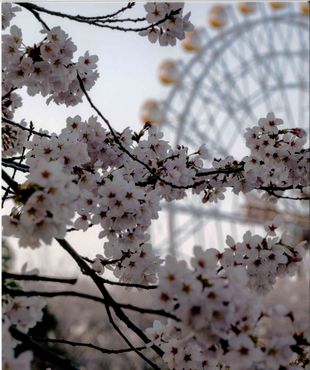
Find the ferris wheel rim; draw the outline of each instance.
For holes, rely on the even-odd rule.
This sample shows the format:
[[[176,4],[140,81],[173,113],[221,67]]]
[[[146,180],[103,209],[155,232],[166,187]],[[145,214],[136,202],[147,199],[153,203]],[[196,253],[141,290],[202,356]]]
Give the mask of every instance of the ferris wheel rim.
[[[205,52],[205,51],[209,49],[219,40],[221,41],[221,45],[214,51],[211,59],[207,62],[203,62],[204,66],[200,76],[204,76],[204,78],[198,77],[195,78],[195,83],[193,86],[191,94],[187,100],[183,110],[180,115],[180,122],[178,125],[178,129],[174,144],[175,146],[179,144],[184,130],[185,118],[188,113],[188,109],[198,92],[198,86],[202,84],[205,77],[216,63],[216,58],[226,51],[228,46],[233,44],[231,43],[237,41],[236,35],[240,34],[241,29],[246,28],[247,30],[252,29],[262,24],[276,21],[277,22],[284,22],[284,24],[293,19],[304,17],[297,13],[287,14],[279,16],[269,16],[242,23],[242,26],[238,25],[230,28],[207,42],[206,46],[189,61],[182,72],[182,76],[178,84],[172,89],[163,103],[165,111],[169,111],[173,100],[178,91],[182,91],[181,86],[188,72],[196,62],[202,62],[201,57]],[[263,60],[261,54],[256,56],[261,60]],[[306,27],[308,33],[310,28]],[[296,23],[297,26],[300,26],[300,23]],[[306,23],[302,23],[302,25],[306,25]]]
[[[185,77],[183,77],[186,73],[199,58],[203,54],[217,42],[222,41],[224,42],[223,38],[231,34],[240,32],[243,29],[248,29],[264,23],[274,22],[273,21],[286,23],[289,20],[304,20],[305,16],[298,13],[291,13],[289,14],[284,14],[277,16],[268,16],[250,21],[246,21],[241,24],[235,25],[221,32],[210,40],[207,41],[200,51],[196,53],[186,65],[181,77],[180,82]],[[309,27],[309,21],[299,22],[293,23],[294,26],[299,26],[310,32]],[[178,89],[179,83],[173,87],[167,97],[167,101],[171,100],[170,99],[171,95],[175,94]]]
[[[265,14],[253,19],[244,21],[242,23],[236,24],[222,31],[217,35],[207,40],[201,50],[194,55],[186,64],[182,65],[182,69],[180,75],[180,79],[177,84],[173,86],[163,103],[165,109],[172,111],[173,114],[179,110],[174,108],[172,104],[175,96],[180,91],[182,91],[182,85],[191,69],[198,63],[203,63],[202,70],[196,79],[202,81],[201,75],[205,77],[205,69],[209,68],[212,69],[215,62],[212,63],[212,57],[210,61],[204,61],[202,57],[207,52],[212,51],[213,55],[221,55],[225,51],[232,41],[234,42],[238,41],[239,37],[245,29],[249,32],[253,32],[254,29],[263,25],[278,24],[293,26],[299,36],[301,31],[309,34],[309,22],[304,15],[295,12],[293,13],[283,13],[279,15],[269,15]],[[164,207],[167,212],[168,220],[168,236],[167,240],[170,245],[170,253],[176,251],[176,244],[183,243],[179,241],[178,234],[175,236],[177,214],[174,213],[173,205],[167,203],[168,207]],[[305,86],[300,86],[298,73],[294,77],[299,82],[293,83],[287,83],[287,80],[280,86],[273,85],[268,87],[270,94],[284,88],[285,89],[307,90]],[[298,53],[287,49],[287,54],[285,47],[289,47],[285,39],[285,43],[281,44],[282,50],[273,53],[269,51],[269,58],[278,57],[282,52],[284,58],[288,53],[292,56],[298,56]],[[254,52],[246,63],[250,74],[253,68],[249,65],[255,58]],[[195,94],[190,91],[190,95],[188,99],[189,105],[195,98]],[[256,59],[256,63],[268,53],[257,55]],[[200,222],[201,215],[191,217],[194,221]],[[306,50],[297,51],[306,56],[310,48],[306,48]],[[187,103],[180,115],[181,118],[183,114],[187,110]],[[256,105],[260,104],[259,100],[264,99],[258,95]],[[178,125],[178,132],[182,132],[181,138],[184,130]],[[261,89],[257,88],[255,92],[261,93]],[[242,103],[236,110],[242,110]],[[252,102],[247,96],[249,106]],[[175,139],[176,143],[179,143],[180,139]],[[185,119],[179,120],[185,124]],[[183,223],[180,227],[176,227],[182,230]],[[194,227],[195,231],[197,227],[195,223]],[[210,213],[214,214],[214,209]],[[191,211],[186,214],[191,215]],[[205,223],[205,216],[203,218]],[[185,234],[182,238],[187,236]]]

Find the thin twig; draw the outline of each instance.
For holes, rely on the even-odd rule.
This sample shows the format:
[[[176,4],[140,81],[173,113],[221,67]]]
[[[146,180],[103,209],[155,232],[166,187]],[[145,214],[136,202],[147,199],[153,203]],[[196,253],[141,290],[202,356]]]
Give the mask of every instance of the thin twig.
[[[124,287],[128,287],[141,289],[150,290],[157,289],[158,286],[156,285],[146,285],[130,283],[126,283],[113,281],[105,279],[100,276],[100,278],[104,284],[105,283],[111,285],[115,285]]]
[[[47,25],[42,19],[39,14],[35,9],[34,11],[35,6],[29,6],[25,3],[15,3],[23,7],[32,13],[38,21],[42,24],[44,29],[50,30],[50,29]],[[28,5],[32,5],[33,4],[31,4]]]
[[[144,18],[120,18],[112,19],[100,20],[101,25],[102,24],[109,23],[119,23],[130,22],[135,23],[147,21],[146,20],[145,16]]]
[[[132,8],[135,4],[135,2],[130,2],[125,6],[117,11],[111,14],[100,16],[92,16],[72,15],[63,13],[55,11],[54,11],[44,8],[32,3],[28,3],[26,4],[17,2],[16,4],[23,6],[29,10],[29,8],[38,12],[42,12],[47,14],[64,18],[67,18],[71,20],[77,20],[77,19],[86,21],[99,20],[104,20],[109,18],[113,18],[128,9]]]
[[[52,298],[60,296],[68,296],[77,297],[79,298],[91,300],[100,303],[105,303],[104,299],[99,297],[83,293],[72,291],[55,291],[57,292],[49,291],[26,291],[15,289],[11,289],[9,288],[5,285],[3,285],[2,292],[3,294],[7,294],[13,297],[16,296],[27,296],[25,297],[40,296],[50,298]]]
[[[232,174],[240,172],[244,170],[244,162],[239,162],[237,165],[241,167],[234,168],[230,168],[226,169],[226,168],[219,169],[206,171],[196,173],[195,176],[198,177],[202,177],[214,175],[225,174]]]
[[[135,2],[128,2],[128,4],[122,8],[115,12],[114,13],[102,16],[98,16],[90,17],[92,16],[84,17],[86,16],[77,15],[76,17],[80,18],[89,19],[98,19],[102,20],[106,19],[113,18],[125,11],[132,8],[134,5],[135,7]]]
[[[77,278],[67,278],[51,277],[47,276],[31,275],[21,274],[11,273],[3,271],[2,274],[3,279],[26,280],[24,281],[41,281],[54,282],[68,284],[74,285],[77,281]]]
[[[2,96],[2,100],[4,100],[9,97],[11,93],[17,89],[17,87],[12,87],[6,94]]]
[[[281,199],[298,200],[310,200],[310,197],[293,197],[280,195],[276,194],[274,190],[266,190],[269,194],[275,196],[277,198]]]
[[[42,133],[23,126],[4,117],[2,117],[2,121],[13,126],[15,126],[21,129],[29,132],[35,135],[37,135],[43,137],[51,138],[51,136],[45,133]]]
[[[3,285],[2,292],[3,294],[7,294],[13,297],[16,296],[27,296],[25,297],[39,296],[51,298],[62,296],[69,296],[84,299],[90,300],[99,303],[104,304],[107,302],[103,298],[88,294],[78,292],[74,291],[58,291],[54,292],[48,291],[26,291],[15,289],[8,288],[7,286]],[[131,304],[121,303],[116,303],[122,308],[128,310],[134,311],[143,314],[148,314],[166,317],[178,321],[180,321],[176,316],[165,311],[160,309],[145,308],[137,306]]]
[[[160,370],[160,368],[154,363],[150,360],[133,346],[132,344],[126,336],[120,329],[116,324],[112,316],[111,310],[109,305],[105,305],[108,317],[110,322],[115,330],[123,339],[134,352],[136,352],[139,357],[140,357],[146,362],[154,369],[156,370]],[[115,310],[114,311],[116,314]]]
[[[92,279],[103,296],[105,300],[106,304],[108,304],[112,307],[118,318],[126,324],[128,328],[137,334],[146,344],[150,343],[150,340],[140,328],[131,321],[128,317],[123,311],[119,303],[114,300],[104,285],[100,278],[91,268],[79,255],[66,240],[62,239],[56,239],[57,242],[63,247],[65,251],[71,255],[78,265],[83,273]],[[159,356],[163,356],[163,351],[157,346],[153,344],[150,348],[152,348]]]
[[[32,12],[37,19],[43,24],[44,24],[41,18],[38,18],[38,12],[42,12],[51,15],[69,19],[77,22],[84,23],[102,28],[106,28],[111,30],[115,30],[127,32],[139,32],[147,30],[153,28],[154,26],[158,26],[163,23],[167,20],[180,13],[181,9],[182,8],[172,11],[156,23],[144,27],[136,28],[126,28],[118,26],[113,26],[106,24],[106,21],[103,23],[99,21],[105,18],[101,17],[97,18],[77,16],[50,10],[36,5],[32,3],[15,3],[21,6]]]
[[[104,278],[100,276],[98,276],[101,280],[102,282],[106,284],[119,286],[123,287],[127,287],[134,288],[150,290],[155,289],[159,286],[155,285],[145,285],[132,283],[128,283],[113,281]],[[125,254],[120,258],[112,260],[104,259],[100,259],[102,265],[104,266],[117,263],[124,260],[124,259],[128,257],[129,256]],[[83,256],[80,256],[83,260],[89,263],[93,263],[95,261]]]
[[[86,347],[94,349],[101,352],[105,354],[118,354],[125,353],[133,351],[131,348],[115,349],[107,349],[94,345],[91,343],[84,343],[71,341],[63,339],[54,339],[46,337],[44,337],[30,336],[30,338],[38,342],[50,343],[59,344],[64,344],[72,346],[82,347]],[[136,347],[137,350],[142,350],[148,348],[144,346],[140,346],[142,347]]]
[[[127,148],[124,147],[121,141],[117,136],[114,130],[109,121],[105,118],[101,112],[94,104],[92,100],[87,92],[85,88],[82,80],[78,74],[77,77],[79,81],[81,89],[90,105],[96,112],[104,122],[107,126],[116,143],[119,147],[121,151],[125,153],[134,161],[139,163],[148,170],[149,173],[153,176],[159,181],[174,188],[181,189],[183,190],[191,188],[195,186],[197,186],[197,184],[190,185],[186,186],[181,186],[170,183],[172,182],[167,181],[156,174],[156,170],[154,169],[153,169],[141,160],[140,160],[129,152]]]

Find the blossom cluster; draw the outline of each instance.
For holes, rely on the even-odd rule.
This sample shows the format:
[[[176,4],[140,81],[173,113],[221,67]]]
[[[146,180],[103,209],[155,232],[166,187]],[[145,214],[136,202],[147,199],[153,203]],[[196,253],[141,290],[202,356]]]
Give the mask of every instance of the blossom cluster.
[[[34,168],[29,172],[28,179],[21,187],[19,193],[15,200],[17,204],[12,210],[10,216],[4,215],[2,220],[4,229],[3,234],[5,236],[13,235],[19,238],[19,245],[25,247],[30,247],[35,248],[40,246],[42,242],[50,244],[54,238],[63,238],[66,233],[66,227],[74,215],[75,208],[74,207],[76,199],[78,199],[78,187],[73,183],[74,175],[65,175],[59,162],[48,162],[42,158]]]
[[[170,319],[166,323],[156,320],[151,328],[146,330],[153,343],[159,346],[164,351],[163,360],[170,370],[228,368],[232,370],[266,369],[270,370],[291,369],[301,369],[306,353],[304,335],[295,331],[293,314],[283,306],[265,307],[255,292],[266,293],[274,282],[267,270],[281,270],[280,276],[296,273],[296,266],[301,259],[301,246],[288,246],[274,240],[271,247],[265,237],[265,248],[259,251],[255,246],[263,244],[263,239],[256,235],[252,237],[247,233],[244,237],[244,242],[233,245],[223,252],[213,249],[204,250],[195,246],[190,268],[184,260],[179,261],[173,257],[167,256],[164,265],[160,266],[158,290],[156,294],[158,307],[174,315],[178,321]],[[255,256],[255,260],[260,260],[265,272],[251,267],[252,262],[248,262],[253,252],[262,256]],[[288,330],[284,333],[280,333],[275,322],[284,322]],[[231,250],[245,263],[233,261],[230,254]],[[278,250],[272,250],[277,244]],[[272,252],[276,258],[270,258]],[[261,290],[261,286],[269,288]],[[233,241],[229,237],[229,244]]]
[[[221,173],[209,178],[204,193],[203,202],[215,202],[219,199],[224,199],[224,193],[228,187],[231,187],[233,192],[238,195],[241,192],[246,193],[255,189],[262,188],[267,191],[264,196],[272,195],[281,197],[284,190],[297,188],[305,190],[308,185],[308,169],[310,157],[309,150],[303,148],[307,141],[306,132],[300,128],[279,130],[278,126],[283,124],[282,120],[275,117],[274,113],[269,113],[266,118],[260,118],[258,125],[251,128],[247,128],[245,133],[246,145],[250,150],[250,154],[239,161],[231,156],[221,159],[215,159],[212,167],[223,170]],[[200,187],[194,190],[198,192],[202,189]]]
[[[12,19],[16,15],[15,12],[17,12],[21,10],[19,7],[14,6],[13,7],[11,3],[7,2],[8,3],[3,3],[1,4],[2,12],[2,30],[6,29],[9,26]]]
[[[43,29],[42,32],[45,36],[43,40],[31,47],[24,46],[22,32],[17,26],[13,25],[10,29],[10,33],[2,36],[2,47],[3,89],[5,94],[8,94],[6,101],[7,110],[13,103],[9,92],[17,88],[27,87],[27,93],[32,96],[40,94],[44,97],[48,96],[47,103],[53,101],[57,104],[66,104],[66,106],[73,106],[82,101],[83,94],[77,76],[79,76],[83,82],[85,89],[89,90],[94,84],[99,75],[96,69],[97,56],[92,56],[87,52],[79,58],[77,62],[73,62],[73,55],[77,48],[68,35],[59,27],[54,27],[50,30]]]
[[[165,46],[169,45],[173,46],[176,44],[176,40],[183,40],[185,37],[185,32],[193,31],[194,27],[189,20],[190,16],[190,12],[183,16],[184,3],[174,2],[176,3],[168,2],[152,2],[145,4],[144,8],[147,12],[146,21],[153,26],[146,29],[140,32],[140,36],[147,36],[150,42],[155,43],[158,41],[161,46]]]
[[[266,224],[267,234],[264,238],[258,235],[253,235],[249,230],[244,234],[242,242],[236,243],[231,236],[227,237],[226,242],[228,246],[222,253],[218,252],[217,256],[222,267],[226,270],[234,266],[242,266],[247,271],[248,285],[251,290],[261,294],[265,294],[273,289],[277,277],[282,277],[286,275],[293,276],[300,266],[305,252],[304,247],[306,240],[295,246],[291,235],[284,233],[280,236],[276,235],[275,231],[281,227],[280,216],[277,216],[274,220]]]
[[[31,370],[31,362],[33,358],[33,355],[31,351],[24,351],[16,357],[14,351],[16,347],[20,343],[18,340],[14,339],[9,330],[13,326],[21,332],[26,333],[37,324],[37,322],[41,321],[43,317],[43,313],[42,309],[46,306],[46,300],[40,297],[12,297],[6,294],[2,295],[2,365],[4,369],[16,369]],[[14,283],[14,286],[20,288],[14,280],[8,281],[10,288]],[[26,274],[32,273],[30,270]]]
[[[99,257],[94,260],[94,266],[98,272],[103,273],[107,258],[118,262],[113,268],[116,276],[126,282],[154,283],[156,279],[156,267],[159,261],[147,243],[149,238],[148,230],[152,220],[157,219],[161,200],[174,201],[185,197],[187,187],[196,193],[204,192],[203,202],[214,201],[225,198],[223,192],[228,187],[232,187],[235,192],[240,191],[246,192],[257,188],[259,184],[251,179],[258,177],[256,173],[268,165],[275,166],[271,160],[265,164],[260,161],[257,165],[248,169],[247,156],[241,163],[229,158],[213,161],[212,175],[202,181],[198,174],[205,171],[204,165],[210,154],[203,144],[196,153],[189,154],[187,148],[182,146],[172,149],[169,143],[163,139],[163,135],[156,126],[147,125],[139,132],[134,132],[128,128],[120,133],[107,131],[94,116],[85,121],[79,116],[67,118],[67,125],[58,136],[54,133],[47,137],[36,135],[28,142],[23,144],[28,150],[26,154],[26,162],[30,169],[29,180],[24,186],[32,198],[25,199],[21,206],[13,210],[12,214],[4,218],[5,234],[18,236],[22,245],[38,246],[40,238],[49,244],[53,237],[65,237],[66,226],[71,225],[75,214],[74,229],[86,231],[91,225],[99,225],[102,229],[98,237],[105,238],[104,247],[105,258]],[[286,264],[286,257],[274,250],[275,239],[268,241],[254,238],[250,234],[246,237],[253,245],[251,257],[247,257],[248,269],[255,268],[249,264],[259,263],[255,259],[261,249],[265,259],[269,256],[270,262],[278,272],[269,269],[270,281],[281,271],[275,266],[279,263]],[[300,167],[298,182],[289,183],[290,171],[286,172],[287,178],[286,185],[301,186],[306,185],[306,152],[302,147],[305,138],[299,139],[296,135],[302,136],[301,131],[294,129],[287,133],[276,133],[280,136],[275,146],[287,151],[286,135],[295,135],[296,153],[290,152]],[[70,182],[72,194],[65,202],[62,191],[53,192],[38,180],[38,171],[44,172],[45,170],[59,173],[67,187]],[[60,222],[55,224],[48,205],[50,201],[61,210],[64,204],[69,205],[67,212],[61,212]],[[223,260],[230,259],[241,264],[239,250],[246,248],[238,246],[238,251],[226,251]],[[38,203],[37,196],[41,191],[48,195],[49,202]],[[42,223],[44,219],[44,226],[53,225],[43,238]],[[267,186],[270,182],[261,175],[262,184]],[[31,222],[33,232],[29,238],[28,226]],[[262,135],[275,135],[269,131],[265,134],[254,127]],[[264,121],[269,122],[273,115],[269,115]],[[30,218],[29,211],[36,211]],[[271,261],[272,256],[276,256],[275,261]],[[56,167],[49,170],[49,166]],[[283,186],[283,182],[276,184]],[[265,176],[269,173],[266,169]],[[229,241],[232,248],[233,242]]]

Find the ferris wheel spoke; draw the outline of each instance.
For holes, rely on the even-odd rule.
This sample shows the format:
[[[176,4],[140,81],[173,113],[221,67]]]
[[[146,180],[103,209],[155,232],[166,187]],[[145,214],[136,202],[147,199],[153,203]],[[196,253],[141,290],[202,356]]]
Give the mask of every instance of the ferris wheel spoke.
[[[209,99],[205,98],[201,95],[201,101],[204,106],[204,110],[198,111],[196,114],[195,109],[195,104],[193,107],[192,112],[193,119],[190,126],[190,131],[196,136],[198,144],[200,145],[204,142],[211,146],[218,151],[219,147],[218,142],[219,144],[218,138],[213,139],[218,135],[218,125],[214,124],[218,121],[218,117],[220,113],[219,109],[215,110],[213,106],[214,113],[215,114],[211,113],[212,107],[209,103],[210,103]],[[226,155],[227,151],[221,146],[221,153]],[[209,109],[205,109],[208,107],[209,105]]]
[[[246,52],[240,54],[236,49],[234,45],[232,47],[235,55],[238,56],[243,72],[243,80],[247,80],[247,85],[251,82],[260,87],[262,91],[266,90],[266,82],[264,79],[264,74],[261,73],[260,70],[256,71],[252,66],[252,64],[256,65],[256,57],[254,54],[254,59],[246,60],[245,58]],[[253,114],[254,106],[249,103],[249,99],[250,93],[248,88],[245,100],[246,99],[247,103],[246,105],[251,112],[251,117],[255,123],[256,117],[254,113]],[[270,102],[266,93],[264,101],[267,111],[271,111],[272,110]],[[242,36],[240,44],[245,48],[247,47],[243,45],[246,43],[246,42]],[[250,77],[252,81],[248,81]],[[274,56],[272,54],[269,58]]]
[[[219,154],[223,156],[227,156],[228,154],[227,149],[226,151],[225,147],[218,143],[222,142],[221,141],[221,138],[219,130],[215,126],[210,124],[211,122],[208,124],[209,128],[207,131],[202,131],[200,130],[198,125],[196,125],[195,130],[196,135],[200,140],[202,142],[206,143],[208,146],[209,151],[210,151],[215,154],[215,153]],[[212,122],[216,122],[215,120]],[[211,137],[211,133],[212,131],[212,135]]]
[[[268,85],[268,80],[273,79],[275,80],[273,73],[273,72],[270,67],[266,67],[266,60],[262,57],[261,53],[253,42],[254,41],[249,38],[253,36],[246,33],[244,33],[242,38],[247,45],[250,49],[252,53],[252,54],[258,63],[257,64],[257,80],[259,81],[262,91],[264,91]]]
[[[254,113],[252,107],[248,104],[247,99],[247,98],[249,94],[249,87],[248,78],[241,78],[244,93],[242,95],[245,97],[244,106],[245,111],[251,119],[255,119],[254,117]],[[242,43],[239,44],[242,45],[241,55],[240,55],[238,51],[237,52],[234,44],[231,52],[238,58],[239,62],[241,68],[244,62],[244,58],[240,58],[242,54],[246,54],[245,53],[244,47]],[[239,70],[240,77],[244,77],[242,69],[241,71]],[[238,78],[237,76],[236,79]]]
[[[256,13],[247,16],[236,13],[236,9],[233,5],[228,6],[231,13],[230,26],[209,34],[209,39],[200,52],[195,54],[189,61],[183,64],[179,83],[175,85],[170,93],[165,106],[167,110],[167,129],[173,135],[176,143],[183,143],[196,149],[203,142],[207,143],[209,150],[218,155],[227,155],[227,148],[235,157],[244,155],[241,137],[245,127],[256,123],[258,117],[273,111],[292,125],[295,117],[301,125],[309,108],[304,102],[309,95],[307,92],[308,84],[309,19],[293,11],[293,5],[289,5],[288,11],[272,11],[263,4],[258,4]],[[225,201],[217,206],[210,205],[204,206],[191,197],[178,204],[173,204],[173,210],[165,210],[169,214],[169,229],[170,237],[166,237],[166,243],[173,252],[192,243],[209,242],[223,246],[225,241],[219,237],[224,234],[236,235],[250,226],[261,228],[266,219],[266,215],[259,218],[250,214],[240,203],[227,196]],[[284,210],[293,214],[294,207],[293,202],[283,203],[279,202]]]
[[[200,145],[202,141],[208,143],[211,147],[212,151],[218,151],[219,147],[217,142],[211,139],[210,131],[206,137],[205,131],[198,130],[199,125],[196,124],[196,122],[204,122],[209,126],[203,128],[211,127],[213,132],[217,127],[215,123],[217,116],[222,109],[221,105],[209,96],[205,96],[203,92],[204,90],[208,91],[210,87],[204,88],[204,86],[201,90],[201,101],[203,104],[203,110],[204,116],[202,117],[200,112],[198,115],[198,119],[195,119],[196,114],[192,113],[194,117],[189,126],[189,132],[195,133],[198,139],[198,143],[196,147]],[[227,155],[226,150],[221,146],[220,151],[220,155]],[[194,112],[196,108],[192,106],[190,111]]]
[[[208,61],[205,65],[203,72],[200,77],[196,79],[193,84],[192,94],[190,98],[184,108],[182,114],[182,121],[180,126],[180,130],[177,132],[176,139],[176,143],[179,142],[184,129],[185,118],[188,113],[190,109],[191,104],[196,96],[199,90],[201,84],[207,75],[210,80],[215,86],[217,91],[221,98],[223,103],[227,110],[235,102],[231,100],[231,96],[225,96],[225,94],[217,81],[215,81],[213,77],[208,74],[210,67],[214,65],[220,55],[230,43],[232,36],[227,40],[226,39],[224,45],[221,44],[221,47],[217,49],[212,56],[212,59]],[[237,119],[237,123],[240,129],[241,126],[240,123]],[[236,120],[236,118],[232,114],[232,119]]]
[[[169,253],[174,255],[181,245],[191,236],[194,231],[197,232],[201,225],[201,219],[193,219],[191,216],[189,219],[177,213],[177,210],[168,203],[164,203],[164,207],[168,212],[168,220],[169,234],[168,238],[163,239],[159,244],[160,249],[161,248],[166,245],[168,245]],[[206,225],[205,221],[203,225]]]
[[[243,93],[240,89],[237,82],[237,77],[235,80],[235,85],[238,89],[239,94],[240,98],[245,97],[241,102],[244,110],[253,121],[254,123],[256,119],[252,106],[248,102],[247,98],[249,95],[249,86],[247,78],[238,79],[242,81],[243,87]],[[234,58],[238,61],[240,70],[242,65],[247,65],[246,59],[245,59],[248,52],[247,48],[243,42],[239,43],[240,53],[237,49],[235,43],[232,43],[229,49],[230,51],[230,55],[234,56]],[[235,25],[239,23],[238,18],[236,14],[236,8],[230,4],[229,9],[230,13],[230,17]],[[242,41],[242,34],[247,33],[246,28],[243,33],[241,30],[237,37]],[[241,70],[241,77],[243,75]]]
[[[309,117],[309,88],[310,78],[309,73],[310,62],[308,57],[302,60],[301,68],[296,68],[299,73],[299,79],[301,86],[299,90],[298,103],[299,108],[298,111],[298,120],[297,125],[305,124]],[[308,37],[305,41],[305,36],[303,32],[299,32],[299,39],[301,46],[302,50],[308,50],[308,56],[309,54],[310,42]],[[307,109],[304,109],[306,105]]]
[[[277,75],[278,82],[283,100],[286,111],[286,114],[288,118],[291,125],[293,124],[294,126],[294,117],[291,109],[291,105],[288,98],[286,90],[282,87],[283,83],[283,75],[285,78],[285,69],[282,74],[282,76],[280,73],[281,67],[279,63],[278,58],[275,58],[275,64],[277,68],[276,77]],[[273,51],[275,50],[274,37],[273,33],[268,24],[269,34],[270,38],[269,39],[269,48]]]
[[[173,210],[175,212],[180,215],[192,215],[195,217],[205,217],[207,220],[209,216],[210,218],[219,220],[222,219],[229,221],[233,219],[243,222],[247,222],[246,218],[238,212],[234,213],[235,212],[230,212],[224,211],[218,207],[211,207],[207,205],[203,206],[190,204],[185,205],[181,203],[182,204],[175,204]],[[167,209],[167,205],[163,203],[163,209]]]
[[[261,63],[261,67],[263,67],[265,71],[266,72],[262,74],[264,75],[271,75],[276,76],[276,81],[278,90],[281,91],[282,96],[282,100],[281,105],[285,107],[287,116],[289,121],[293,123],[293,116],[287,96],[286,92],[284,88],[284,84],[283,79],[279,73],[274,73],[270,65],[264,61]],[[270,87],[269,85],[265,86],[265,94],[263,94],[265,99],[268,99],[270,95],[269,91]],[[274,104],[269,111],[274,111],[276,110]],[[277,58],[274,58],[275,63],[278,64],[277,62]],[[271,53],[275,52],[271,49]],[[280,68],[278,65],[278,69]],[[263,88],[262,89],[264,92]]]

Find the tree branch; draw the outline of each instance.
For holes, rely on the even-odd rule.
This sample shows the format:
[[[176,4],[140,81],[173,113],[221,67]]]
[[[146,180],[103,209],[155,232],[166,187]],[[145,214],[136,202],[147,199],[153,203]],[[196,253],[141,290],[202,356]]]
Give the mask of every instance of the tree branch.
[[[19,190],[19,186],[17,182],[11,178],[5,170],[2,170],[2,177],[4,181],[8,184],[10,188],[12,188],[15,193],[17,193]]]
[[[225,169],[226,168],[215,170],[206,171],[202,172],[199,172],[194,175],[197,177],[203,177],[212,175],[225,174],[232,174],[240,172],[244,169],[244,162],[241,162],[237,164],[241,166],[237,168]]]
[[[143,359],[146,362],[154,369],[156,370],[160,370],[160,368],[155,364],[151,361],[134,347],[129,340],[120,329],[116,324],[113,318],[111,313],[110,306],[106,304],[106,306],[105,304],[107,314],[110,322],[115,330],[124,340],[133,351],[137,353],[137,355]],[[115,310],[114,308],[114,312],[116,313]]]
[[[22,163],[17,163],[10,161],[9,161],[5,158],[3,158],[2,161],[2,165],[5,167],[12,168],[17,171],[19,171],[25,173],[29,172],[29,166],[21,164]]]
[[[77,278],[64,278],[52,277],[35,275],[17,274],[3,271],[2,274],[2,278],[5,279],[23,280],[28,281],[41,281],[54,282],[68,284],[74,285],[77,281]]]
[[[43,137],[51,138],[51,136],[45,133],[42,133],[31,129],[23,126],[4,117],[2,117],[2,121],[13,126],[15,126],[23,130],[30,132],[32,134],[37,135]]]
[[[77,15],[72,15],[55,11],[52,11],[32,3],[15,3],[21,6],[33,13],[36,18],[46,27],[47,27],[40,17],[39,18],[38,12],[42,12],[51,15],[72,20],[78,22],[96,26],[102,28],[106,28],[111,30],[115,30],[127,32],[139,32],[144,31],[159,25],[163,23],[167,20],[176,15],[180,13],[181,9],[182,8],[172,11],[163,18],[157,22],[153,24],[144,27],[136,28],[128,28],[117,26],[112,26],[105,23],[109,22],[106,16],[92,17],[85,17]],[[145,17],[140,19],[133,21],[145,21]],[[114,13],[113,17],[121,12],[122,8],[119,12]],[[114,18],[111,23],[115,22]],[[127,8],[125,6],[125,11]]]
[[[137,334],[146,344],[150,343],[150,339],[145,335],[143,331],[132,322],[123,311],[119,303],[115,301],[105,287],[104,284],[100,278],[78,254],[65,239],[56,239],[59,244],[67,251],[76,262],[80,268],[83,273],[88,276],[92,279],[103,296],[105,300],[105,304],[111,306],[118,318],[126,324],[128,328]],[[152,348],[159,356],[163,356],[163,351],[157,346],[153,344],[150,348]]]
[[[36,6],[30,6],[34,4],[20,3],[15,3],[17,4],[22,7],[23,7],[32,13],[38,21],[42,24],[44,29],[50,30],[50,29],[47,25],[42,19],[37,11],[35,10]]]
[[[17,87],[14,87],[10,89],[6,94],[2,96],[2,100],[4,100],[9,97],[11,93],[17,89]]]
[[[113,128],[110,123],[103,115],[99,109],[95,106],[85,88],[82,80],[80,76],[78,74],[77,77],[80,84],[81,89],[90,105],[96,112],[104,122],[107,126],[116,143],[119,147],[121,151],[125,153],[134,161],[140,163],[143,167],[147,169],[149,173],[153,176],[159,181],[174,188],[181,189],[183,189],[182,190],[191,188],[197,185],[198,184],[195,184],[187,186],[181,186],[170,183],[170,182],[163,179],[159,176],[156,173],[155,169],[153,169],[145,163],[130,153],[127,148],[124,147],[121,141],[117,136]]]
[[[37,356],[43,360],[48,361],[54,364],[59,366],[63,369],[70,370],[80,370],[72,364],[70,360],[63,357],[53,352],[42,347],[34,340],[26,334],[21,332],[16,327],[12,326],[9,329],[11,334],[16,340],[20,341],[28,348],[34,352]]]
[[[30,338],[38,342],[50,343],[59,344],[64,344],[72,346],[82,347],[86,347],[94,349],[101,352],[105,354],[118,354],[125,353],[133,351],[131,348],[119,349],[107,349],[94,345],[91,343],[84,343],[71,341],[63,339],[54,339],[46,337],[44,337],[30,336]],[[140,351],[141,350],[148,348],[144,346],[140,347],[136,347],[136,349]]]
[[[157,287],[157,285],[148,285],[150,286],[140,284],[128,283],[119,282],[108,280],[99,276],[99,277],[102,281],[104,283],[111,285],[121,286],[124,287],[129,287],[148,290],[156,289]]]
[[[43,291],[26,291],[15,289],[11,289],[4,285],[2,290],[3,294],[7,294],[13,297],[16,296],[24,296],[28,297],[35,296],[40,296],[50,298],[61,296],[67,296],[78,297],[78,298],[91,300],[95,302],[105,304],[105,300],[103,298],[88,294],[78,292],[74,291],[61,291],[53,292],[47,291],[49,292]],[[161,316],[173,319],[177,321],[180,321],[176,316],[165,311],[164,310],[139,307],[134,305],[122,303],[117,303],[120,307],[124,309],[138,312],[142,314],[150,314],[154,315]]]

